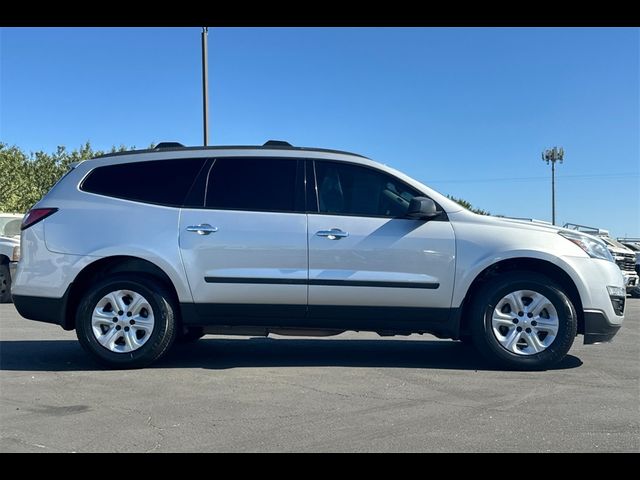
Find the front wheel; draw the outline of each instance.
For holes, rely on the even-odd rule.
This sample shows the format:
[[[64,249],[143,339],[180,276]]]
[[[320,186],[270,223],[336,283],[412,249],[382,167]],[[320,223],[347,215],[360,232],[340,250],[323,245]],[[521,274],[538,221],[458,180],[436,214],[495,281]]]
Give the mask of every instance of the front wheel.
[[[577,316],[574,306],[562,289],[546,276],[533,272],[508,272],[499,276],[483,285],[474,297],[471,308],[473,341],[478,350],[487,358],[498,363],[502,367],[527,370],[537,370],[549,368],[563,359],[572,345],[577,332]]]
[[[133,274],[123,275],[112,275],[90,287],[79,304],[76,315],[76,334],[83,348],[99,363],[112,368],[141,368],[160,358],[166,352],[173,342],[176,334],[176,316],[177,312],[172,296],[163,285],[151,276]]]

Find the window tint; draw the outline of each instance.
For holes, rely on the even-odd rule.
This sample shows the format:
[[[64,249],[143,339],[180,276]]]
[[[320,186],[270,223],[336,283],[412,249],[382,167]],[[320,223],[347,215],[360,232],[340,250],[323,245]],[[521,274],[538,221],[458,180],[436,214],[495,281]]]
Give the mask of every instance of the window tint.
[[[171,206],[181,206],[198,173],[206,160],[202,158],[194,158],[190,159],[166,160],[129,163],[99,167],[93,170],[82,184],[81,189],[88,192],[131,200]]]
[[[368,168],[344,163],[316,161],[315,166],[317,185],[319,209],[321,213],[332,213],[352,215],[397,217],[405,214],[412,198],[419,195],[417,191],[391,176]]]
[[[208,179],[206,199],[206,207],[213,209],[232,209],[258,211],[302,211],[302,206],[296,207],[296,172],[298,163],[296,159],[260,158],[222,158],[214,160]]]

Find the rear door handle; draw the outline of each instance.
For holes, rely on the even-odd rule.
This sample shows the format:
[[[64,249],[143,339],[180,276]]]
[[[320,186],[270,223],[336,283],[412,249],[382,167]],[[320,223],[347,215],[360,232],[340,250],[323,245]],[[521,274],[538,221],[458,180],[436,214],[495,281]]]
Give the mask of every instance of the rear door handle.
[[[337,240],[341,238],[345,238],[349,236],[349,233],[341,230],[337,228],[333,228],[329,230],[321,230],[316,232],[316,236],[325,237],[331,240]]]
[[[214,233],[218,231],[217,227],[210,226],[212,225],[205,223],[203,224],[187,226],[186,229],[189,232],[194,232],[199,234],[200,235],[209,235],[210,233]]]

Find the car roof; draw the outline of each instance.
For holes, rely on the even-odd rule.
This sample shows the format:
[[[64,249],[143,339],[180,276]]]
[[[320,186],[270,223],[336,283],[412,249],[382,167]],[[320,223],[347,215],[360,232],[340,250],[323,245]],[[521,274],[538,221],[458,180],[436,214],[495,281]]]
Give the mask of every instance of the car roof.
[[[205,152],[209,151],[236,150],[248,150],[279,151],[292,151],[309,152],[328,153],[348,155],[368,159],[368,157],[352,152],[330,149],[311,147],[296,147],[288,145],[276,144],[269,144],[271,141],[263,145],[250,146],[246,145],[216,146],[196,146],[188,147],[173,143],[167,144],[171,146],[164,147],[162,143],[154,148],[109,153],[94,157],[100,159],[111,157],[150,153],[171,152],[200,151]]]

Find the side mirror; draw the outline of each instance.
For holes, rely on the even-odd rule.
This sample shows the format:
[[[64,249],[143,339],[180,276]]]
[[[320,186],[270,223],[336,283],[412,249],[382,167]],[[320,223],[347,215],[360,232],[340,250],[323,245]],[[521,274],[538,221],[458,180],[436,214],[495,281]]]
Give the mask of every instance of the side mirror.
[[[436,207],[435,203],[432,199],[424,197],[414,197],[410,201],[406,216],[406,217],[414,219],[423,219],[425,220],[435,218],[439,213]]]

